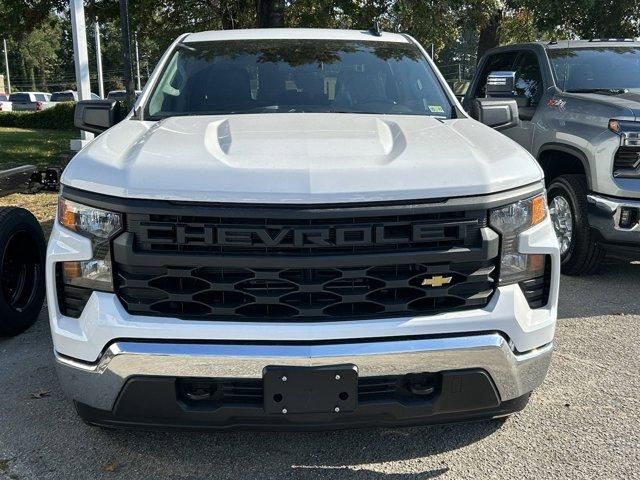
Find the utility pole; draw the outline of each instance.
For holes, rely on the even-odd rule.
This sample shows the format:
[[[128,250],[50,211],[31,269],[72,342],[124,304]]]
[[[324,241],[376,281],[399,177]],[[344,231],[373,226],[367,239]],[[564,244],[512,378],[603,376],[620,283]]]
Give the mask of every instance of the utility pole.
[[[7,80],[7,92],[5,93],[11,94],[11,87],[10,76],[8,59],[8,55],[6,39],[3,39],[4,57],[5,61],[5,65]]]
[[[103,71],[102,66],[101,47],[100,32],[100,28],[97,16],[95,22],[95,33],[96,55],[97,66],[98,84],[99,94],[100,98],[105,98],[104,91]]]
[[[138,43],[137,30],[134,34],[135,49],[136,61],[136,66],[137,86],[137,90],[142,90],[141,84],[140,69],[139,48]]]
[[[79,100],[90,100],[90,89],[89,64],[84,9],[83,0],[70,0],[70,12],[71,18],[74,56],[75,72],[76,81]],[[93,138],[93,134],[81,130],[81,136],[80,140],[71,140],[71,149],[78,151],[89,141]]]
[[[133,80],[131,50],[130,31],[128,11],[128,0],[119,0],[120,9],[121,25],[123,49],[123,57],[124,69],[123,73],[126,93],[127,108],[132,109],[135,103],[135,89]]]

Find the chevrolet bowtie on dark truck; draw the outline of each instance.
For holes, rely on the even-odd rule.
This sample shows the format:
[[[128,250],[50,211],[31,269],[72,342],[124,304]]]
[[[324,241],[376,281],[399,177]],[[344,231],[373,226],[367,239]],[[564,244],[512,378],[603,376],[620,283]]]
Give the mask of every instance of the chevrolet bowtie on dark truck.
[[[542,383],[550,361],[556,318],[560,257],[546,202],[542,170],[524,148],[466,115],[420,45],[406,35],[360,31],[268,29],[184,34],[168,49],[128,117],[113,127],[117,115],[112,101],[79,102],[75,123],[81,128],[102,133],[73,159],[63,174],[58,215],[49,244],[47,267],[48,304],[59,379],[82,417],[91,424],[115,426],[278,428],[329,428],[382,424],[409,424],[507,416],[525,406],[531,391]],[[518,123],[512,111],[492,112],[492,123]]]
[[[640,42],[592,40],[594,41],[565,41],[511,45],[490,50],[480,61],[476,75],[464,100],[465,109],[472,110],[476,101],[502,103],[509,98],[515,100],[521,121],[518,126],[502,129],[503,133],[519,143],[537,159],[545,172],[551,218],[560,244],[563,272],[576,275],[590,273],[598,268],[607,250],[640,256]]]

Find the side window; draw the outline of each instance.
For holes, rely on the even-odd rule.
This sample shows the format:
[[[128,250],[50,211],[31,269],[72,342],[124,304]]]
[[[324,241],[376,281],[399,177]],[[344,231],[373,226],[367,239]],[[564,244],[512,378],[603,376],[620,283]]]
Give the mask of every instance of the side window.
[[[518,52],[511,51],[509,52],[498,53],[490,56],[484,66],[481,74],[479,78],[479,82],[474,93],[474,98],[485,97],[485,89],[488,75],[492,72],[497,71],[511,71]]]
[[[518,58],[514,67],[516,74],[516,81],[515,86],[517,95],[527,98],[529,102],[529,106],[536,106],[543,94],[543,88],[541,72],[538,60],[534,53],[528,51],[522,53]]]

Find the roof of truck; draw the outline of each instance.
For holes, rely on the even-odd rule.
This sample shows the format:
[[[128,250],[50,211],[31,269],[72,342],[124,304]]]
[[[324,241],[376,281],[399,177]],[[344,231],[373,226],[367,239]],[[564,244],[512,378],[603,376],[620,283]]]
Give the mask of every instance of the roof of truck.
[[[379,37],[367,30],[314,29],[270,28],[272,29],[246,29],[230,30],[208,31],[188,34],[183,40],[184,43],[188,43],[229,40],[251,40],[274,39],[317,40],[356,40],[377,41],[407,43],[409,42],[405,36],[396,33],[382,32]]]
[[[633,39],[592,39],[590,40],[544,40],[533,42],[522,43],[505,45],[497,48],[512,49],[516,49],[520,47],[542,46],[546,49],[554,50],[555,49],[578,48],[613,47],[636,47],[640,46],[640,41]]]

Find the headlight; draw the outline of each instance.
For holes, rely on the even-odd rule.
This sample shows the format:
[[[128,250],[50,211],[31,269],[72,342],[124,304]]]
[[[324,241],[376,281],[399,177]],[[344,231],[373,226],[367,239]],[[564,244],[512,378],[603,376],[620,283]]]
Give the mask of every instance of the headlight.
[[[58,210],[58,218],[61,225],[71,230],[91,238],[100,239],[108,239],[120,230],[122,222],[122,218],[120,214],[95,208],[70,201],[62,197],[59,197]]]
[[[548,215],[547,201],[544,193],[531,198],[522,200],[512,204],[490,211],[490,225],[501,234],[501,255],[500,284],[510,284],[519,282],[526,279],[542,275],[544,271],[545,261],[544,255],[532,255],[518,252],[518,238],[519,234],[543,221]]]
[[[58,205],[58,222],[64,227],[92,240],[93,258],[89,260],[79,261],[62,262],[62,279],[64,283],[80,287],[89,288],[93,290],[113,291],[110,246],[110,239],[120,231],[122,226],[122,215],[117,213],[80,204],[60,197]]]
[[[627,146],[640,146],[640,122],[630,121],[624,120],[610,119],[608,123],[608,129],[612,132],[620,136],[620,144]]]

